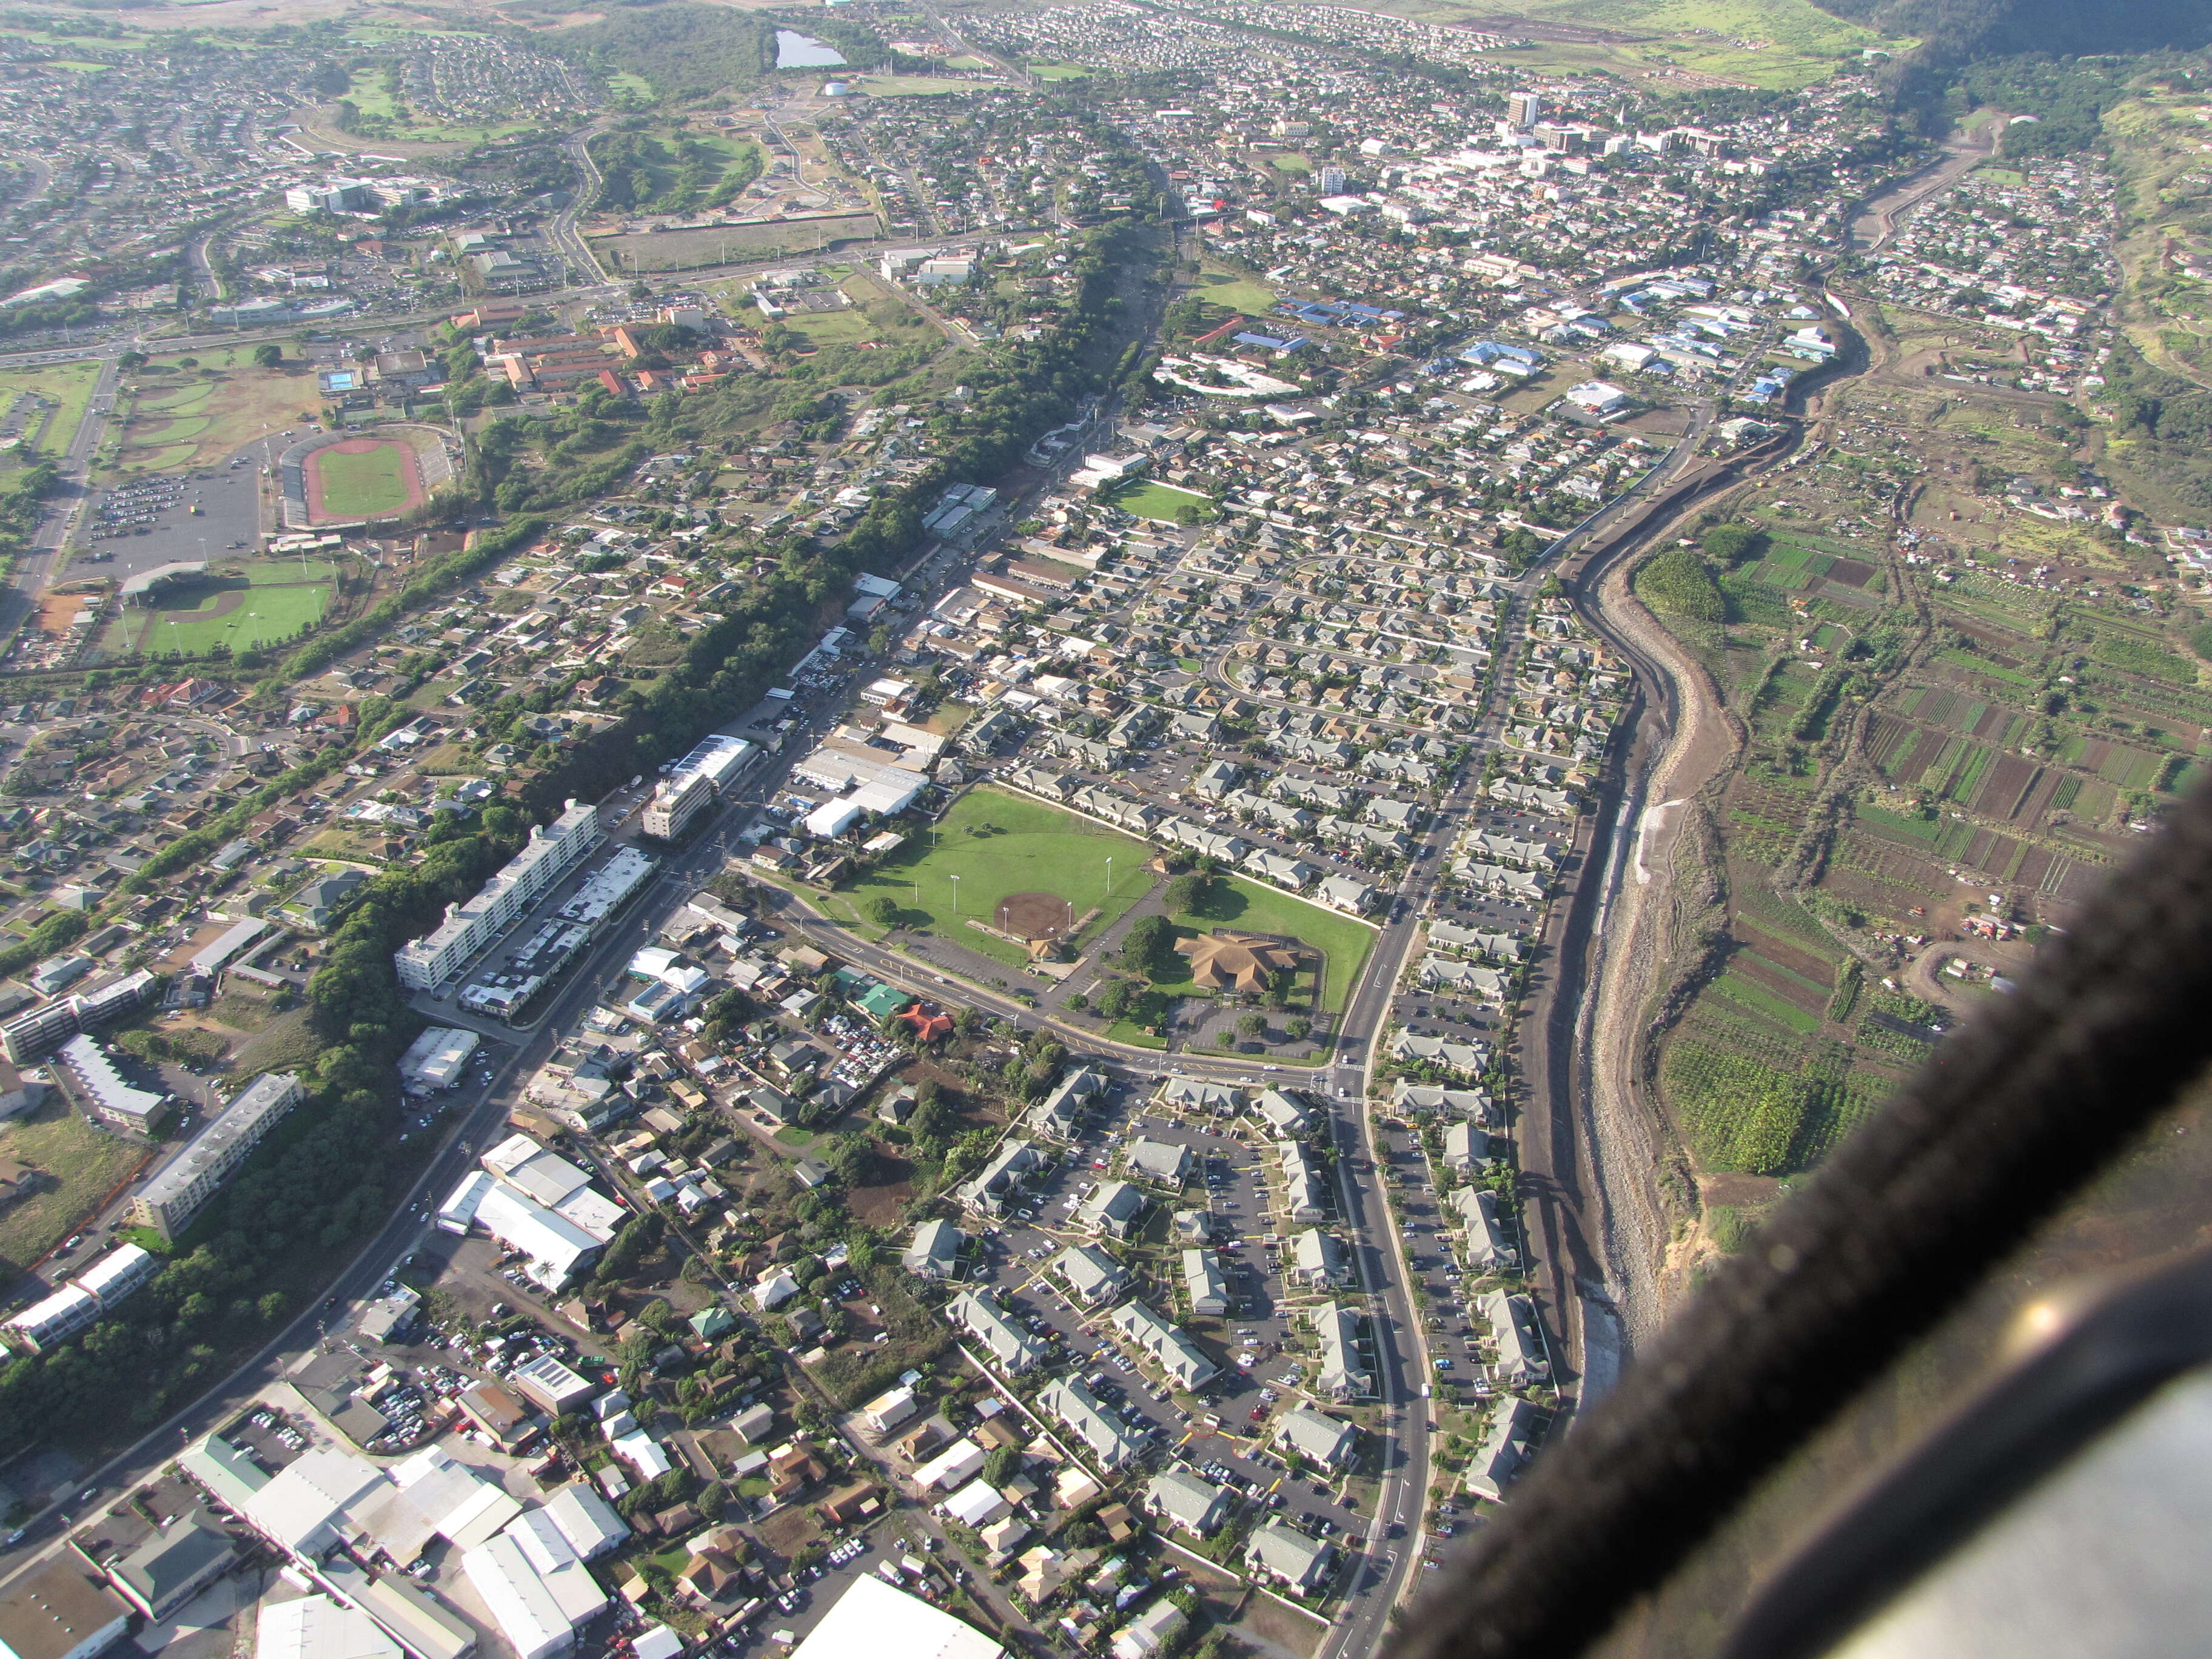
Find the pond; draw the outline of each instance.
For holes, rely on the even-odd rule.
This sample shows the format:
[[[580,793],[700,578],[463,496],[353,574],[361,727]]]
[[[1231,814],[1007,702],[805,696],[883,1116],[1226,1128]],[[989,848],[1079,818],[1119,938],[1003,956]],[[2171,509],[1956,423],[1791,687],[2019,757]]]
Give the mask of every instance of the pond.
[[[848,61],[836,49],[824,42],[789,29],[779,28],[775,33],[777,69],[843,66]]]

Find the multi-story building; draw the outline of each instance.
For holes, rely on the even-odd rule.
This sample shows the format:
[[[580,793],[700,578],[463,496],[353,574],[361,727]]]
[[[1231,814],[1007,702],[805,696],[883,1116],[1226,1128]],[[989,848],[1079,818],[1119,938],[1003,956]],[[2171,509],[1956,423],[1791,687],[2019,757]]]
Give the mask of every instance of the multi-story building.
[[[434,932],[400,948],[393,956],[398,978],[409,989],[432,990],[453,978],[464,965],[604,840],[596,806],[571,801],[553,824],[533,827],[529,843],[465,904],[449,907],[446,918]]]
[[[134,1224],[148,1226],[166,1241],[172,1241],[268,1132],[305,1094],[300,1077],[293,1073],[270,1073],[259,1078],[224,1107],[174,1159],[156,1174],[132,1200],[131,1218]]]

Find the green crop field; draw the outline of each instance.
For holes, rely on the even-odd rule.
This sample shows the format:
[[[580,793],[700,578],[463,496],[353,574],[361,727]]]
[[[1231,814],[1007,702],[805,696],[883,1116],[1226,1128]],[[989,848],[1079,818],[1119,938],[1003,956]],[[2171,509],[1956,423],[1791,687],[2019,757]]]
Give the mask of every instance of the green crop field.
[[[412,454],[399,442],[385,442],[370,450],[345,453],[335,448],[318,452],[307,463],[319,477],[322,489],[321,509],[325,517],[336,519],[368,518],[397,513],[408,506]]]
[[[1107,503],[1136,517],[1171,523],[1178,521],[1178,514],[1187,507],[1195,509],[1201,521],[1209,521],[1218,516],[1212,499],[1194,492],[1148,480],[1141,480],[1112,493]]]
[[[875,897],[888,897],[897,908],[897,927],[928,932],[1001,962],[1020,966],[1029,959],[1022,948],[964,924],[969,918],[990,922],[1002,900],[1014,894],[1052,893],[1073,903],[1077,919],[1097,909],[1085,937],[1109,925],[1152,888],[1155,878],[1143,867],[1152,851],[1146,843],[1049,805],[994,789],[977,788],[965,793],[933,829],[913,834],[907,845],[858,881],[848,891],[864,909]],[[1107,860],[1112,859],[1112,885],[1108,885]]]
[[[1364,923],[1277,890],[1235,877],[1216,878],[1199,909],[1170,915],[1180,938],[1219,928],[1294,938],[1325,955],[1318,1009],[1330,1011],[1341,1008],[1377,934]],[[1152,984],[1170,994],[1186,994],[1193,988],[1188,976],[1164,979],[1156,969]]]

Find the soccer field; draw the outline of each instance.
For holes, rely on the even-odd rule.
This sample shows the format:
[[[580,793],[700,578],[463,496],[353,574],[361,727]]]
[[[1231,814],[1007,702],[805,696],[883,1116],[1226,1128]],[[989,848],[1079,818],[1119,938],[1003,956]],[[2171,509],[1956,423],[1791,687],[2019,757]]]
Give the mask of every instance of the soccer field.
[[[1078,921],[1095,908],[1101,913],[1083,934],[1094,936],[1152,888],[1156,878],[1144,867],[1152,850],[1146,843],[1040,802],[986,787],[966,793],[932,830],[917,830],[904,846],[854,884],[849,894],[865,913],[872,900],[888,896],[898,908],[897,926],[931,933],[994,959],[1019,966],[1029,959],[1021,947],[963,925],[968,917],[992,922],[1001,902],[1014,893],[1051,893],[1070,902]],[[1107,861],[1112,860],[1110,892]]]
[[[318,450],[306,462],[311,472],[310,498],[321,519],[349,520],[384,516],[404,511],[417,495],[416,463],[412,452],[401,443],[388,441],[356,449],[350,442]]]

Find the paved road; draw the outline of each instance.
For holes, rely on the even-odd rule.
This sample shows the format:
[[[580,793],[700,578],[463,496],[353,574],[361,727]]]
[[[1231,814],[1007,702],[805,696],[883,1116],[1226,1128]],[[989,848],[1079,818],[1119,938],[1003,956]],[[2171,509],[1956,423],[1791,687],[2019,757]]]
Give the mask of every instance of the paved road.
[[[41,518],[28,545],[17,558],[5,588],[0,590],[0,643],[12,639],[34,608],[38,595],[52,584],[58,568],[62,549],[89,502],[88,477],[92,459],[105,432],[119,379],[119,370],[112,358],[103,365],[69,450],[56,461],[58,481],[45,503]]]

